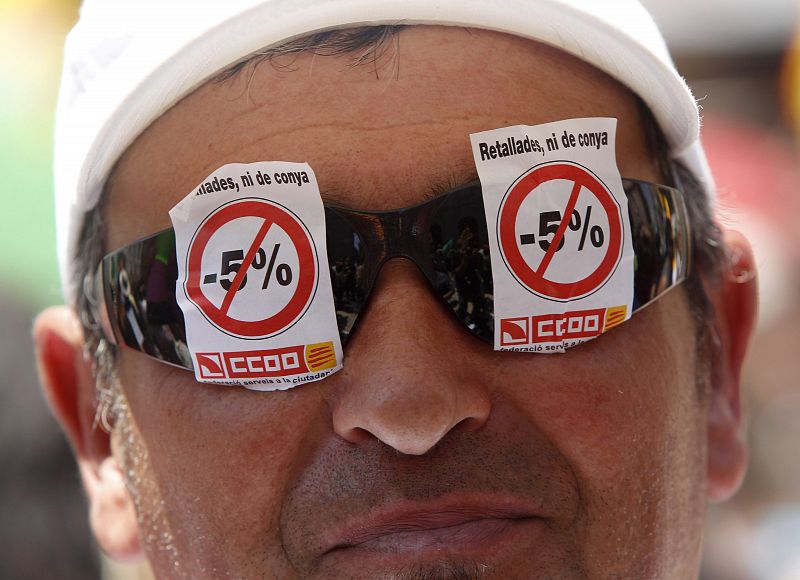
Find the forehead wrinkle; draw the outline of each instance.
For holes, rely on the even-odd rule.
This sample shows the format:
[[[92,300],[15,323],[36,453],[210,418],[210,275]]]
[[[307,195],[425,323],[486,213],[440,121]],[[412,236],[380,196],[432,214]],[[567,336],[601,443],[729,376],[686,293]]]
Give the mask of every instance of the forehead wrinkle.
[[[293,124],[293,128],[281,129],[261,133],[233,148],[226,151],[228,155],[245,152],[254,145],[272,144],[273,140],[278,141],[285,138],[297,136],[309,131],[331,130],[336,131],[346,131],[353,134],[364,133],[368,134],[388,130],[417,128],[419,127],[448,129],[453,121],[475,120],[476,116],[466,115],[463,116],[450,116],[437,119],[421,119],[411,122],[384,123],[371,126],[364,126],[361,121],[328,121],[316,123],[308,123],[298,126]],[[469,135],[464,135],[465,142],[468,144]]]
[[[333,176],[325,178],[325,186],[320,186],[320,194],[324,203],[338,205],[355,210],[364,210],[368,211],[401,209],[427,201],[478,180],[477,170],[472,162],[454,161],[454,166],[437,169],[425,177],[425,184],[412,190],[410,185],[401,191],[410,200],[406,205],[396,204],[388,207],[379,200],[388,192],[386,188],[376,188],[368,184],[367,180],[352,176],[342,179]],[[356,206],[346,201],[354,198],[354,193],[358,194],[357,198],[365,200]]]
[[[334,164],[333,159],[341,159],[341,155],[326,155],[319,160],[320,151],[342,149],[367,166],[374,155],[371,148],[374,133],[397,130],[399,142],[407,145],[391,144],[377,156],[384,159],[393,148],[401,152],[404,147],[413,150],[416,146],[412,135],[420,129],[427,131],[440,131],[444,136],[452,126],[477,117],[469,115],[449,115],[436,119],[424,118],[411,123],[386,122],[365,127],[353,121],[336,120],[307,124],[285,131],[278,129],[259,133],[219,152],[202,166],[201,173],[207,174],[226,162],[252,162],[264,160],[277,160],[309,163],[317,176],[323,201],[356,209],[388,209],[385,203],[380,203],[381,197],[390,191],[410,196],[410,204],[392,204],[392,208],[418,203],[477,179],[477,173],[471,156],[465,157],[464,152],[469,150],[469,131],[455,139],[445,137],[442,142],[445,151],[450,153],[448,163],[443,167],[425,167],[418,170],[416,163],[406,168],[394,166],[385,181],[365,175],[359,170],[350,170],[353,160]],[[292,153],[280,153],[281,141],[290,141]],[[488,126],[498,124],[491,116],[482,115]],[[353,205],[354,194],[360,202]]]

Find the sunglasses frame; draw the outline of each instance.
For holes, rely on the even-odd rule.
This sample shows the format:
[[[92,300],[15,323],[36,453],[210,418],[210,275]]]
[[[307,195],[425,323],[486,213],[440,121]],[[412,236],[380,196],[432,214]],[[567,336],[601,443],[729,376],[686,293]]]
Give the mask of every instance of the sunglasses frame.
[[[384,264],[393,258],[406,258],[417,265],[431,286],[431,290],[474,336],[490,344],[494,343],[493,311],[469,323],[438,288],[437,273],[453,274],[437,269],[437,247],[432,234],[437,218],[449,207],[448,216],[471,205],[476,208],[466,214],[476,226],[475,237],[483,237],[488,254],[488,237],[480,183],[476,181],[417,204],[390,211],[353,210],[336,204],[324,204],[328,253],[337,319],[343,346],[356,328],[360,313],[366,308],[375,282]],[[115,344],[128,346],[160,361],[189,370],[193,368],[186,341],[183,314],[177,304],[175,293],[178,275],[173,231],[169,228],[138,240],[106,255],[101,261],[94,276],[94,315],[100,322],[108,339]],[[632,314],[644,307],[687,278],[690,269],[691,228],[683,195],[678,189],[643,181],[623,178],[623,187],[628,201],[634,256],[634,293]],[[359,237],[350,247],[363,252],[362,288],[337,289],[333,266],[343,245],[332,244],[332,239],[343,232]],[[353,310],[343,309],[349,292]]]

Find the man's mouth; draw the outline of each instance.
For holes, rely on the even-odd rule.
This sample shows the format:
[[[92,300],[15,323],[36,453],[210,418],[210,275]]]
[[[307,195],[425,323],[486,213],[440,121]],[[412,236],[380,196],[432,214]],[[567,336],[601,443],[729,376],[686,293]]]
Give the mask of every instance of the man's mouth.
[[[413,554],[415,558],[446,555],[477,556],[520,533],[529,532],[543,521],[534,508],[519,501],[495,497],[465,497],[461,496],[435,500],[431,502],[405,501],[378,508],[349,520],[329,534],[330,544],[324,556],[373,556],[381,558],[406,557]]]

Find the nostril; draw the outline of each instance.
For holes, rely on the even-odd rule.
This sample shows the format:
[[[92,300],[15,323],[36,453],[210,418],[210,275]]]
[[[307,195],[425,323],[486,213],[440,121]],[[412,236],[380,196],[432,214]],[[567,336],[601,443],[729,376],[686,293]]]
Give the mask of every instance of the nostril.
[[[340,431],[339,434],[345,441],[355,445],[362,445],[366,444],[375,437],[366,429],[359,427],[355,427],[350,429]]]
[[[403,455],[419,456],[424,455],[433,449],[442,439],[446,433],[425,433],[416,431],[412,428],[404,432],[388,432],[381,434],[376,434],[376,438],[386,445]]]
[[[462,420],[454,426],[452,430],[462,430],[468,432],[476,432],[482,429],[486,423],[487,417],[476,417],[468,417]]]

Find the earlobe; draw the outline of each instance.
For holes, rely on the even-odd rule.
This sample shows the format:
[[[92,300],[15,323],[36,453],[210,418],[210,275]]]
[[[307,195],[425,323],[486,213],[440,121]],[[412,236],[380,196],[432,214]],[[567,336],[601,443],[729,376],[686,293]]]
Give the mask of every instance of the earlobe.
[[[90,361],[84,360],[82,331],[75,315],[69,308],[63,306],[50,308],[39,315],[34,326],[34,338],[37,349],[37,362],[41,381],[47,400],[65,432],[75,454],[90,506],[90,521],[95,535],[102,549],[112,557],[121,561],[133,561],[141,558],[142,554],[133,504],[116,461],[111,453],[110,435],[102,430],[95,421],[97,407]]]
[[[96,477],[94,482],[95,490],[90,499],[90,524],[99,544],[104,551],[117,561],[129,563],[134,563],[143,559],[143,550],[139,539],[135,508],[130,494],[116,460],[112,457],[107,457],[97,469],[96,474],[87,474]],[[83,474],[84,482],[87,476]],[[81,466],[82,473],[85,467]]]
[[[713,501],[723,501],[732,495],[738,488],[744,476],[747,460],[741,404],[741,372],[747,349],[755,324],[757,308],[757,280],[754,256],[747,240],[737,232],[725,232],[724,239],[729,258],[718,290],[712,295],[719,338],[719,350],[713,371],[708,413],[708,463],[707,486],[709,499]]]

